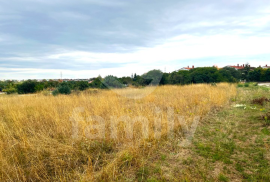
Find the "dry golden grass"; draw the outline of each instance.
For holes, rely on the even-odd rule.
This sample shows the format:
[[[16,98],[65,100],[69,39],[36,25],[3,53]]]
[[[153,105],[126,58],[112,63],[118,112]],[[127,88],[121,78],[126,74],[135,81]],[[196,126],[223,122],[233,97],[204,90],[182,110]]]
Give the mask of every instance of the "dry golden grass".
[[[191,121],[196,116],[203,116],[213,109],[226,105],[230,98],[236,95],[236,89],[234,85],[224,84],[219,84],[216,86],[202,85],[178,86],[158,86],[154,92],[141,99],[131,99],[122,96],[136,95],[144,92],[147,93],[149,88],[134,90],[125,89],[116,91],[106,90],[93,91],[89,90],[80,94],[53,96],[46,96],[41,94],[30,96],[0,96],[0,181],[67,181],[122,180],[136,175],[136,169],[141,168],[144,164],[143,158],[147,155],[153,153],[155,146],[161,141],[166,139],[167,125],[167,114],[168,108],[173,108],[174,113],[185,117],[187,121]],[[110,139],[110,129],[112,117],[117,118],[123,116],[127,116],[131,118],[135,118],[140,115],[149,121],[149,138],[143,140],[140,123],[135,124],[133,139],[127,139],[124,131],[126,124],[121,122],[117,125],[118,128],[117,139]],[[86,121],[91,116],[99,116],[103,118],[105,122],[105,138],[92,140],[86,137],[85,129],[91,124],[96,124],[94,120]],[[78,138],[72,138],[74,131],[74,126],[71,119],[76,120],[74,117],[74,109],[81,107],[85,109],[80,115],[83,119],[78,122]],[[156,118],[160,118],[162,125],[162,137],[159,141],[154,138],[154,123]],[[91,134],[98,133],[94,129]],[[122,93],[119,95],[115,92]]]

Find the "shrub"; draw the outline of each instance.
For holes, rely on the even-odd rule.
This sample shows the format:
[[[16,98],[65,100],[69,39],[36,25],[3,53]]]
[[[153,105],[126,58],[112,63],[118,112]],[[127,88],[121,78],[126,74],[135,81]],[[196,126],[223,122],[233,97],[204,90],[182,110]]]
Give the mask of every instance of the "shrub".
[[[57,89],[60,94],[65,94],[66,95],[71,93],[71,91],[70,87],[66,86],[68,85],[65,85],[58,87],[58,89]]]
[[[29,80],[27,81],[26,81],[19,85],[18,85],[17,89],[18,87],[18,93],[20,94],[35,93],[36,91],[37,82]]]
[[[255,83],[254,86],[258,86],[258,83]]]
[[[245,83],[244,86],[245,87],[249,87],[249,83]]]
[[[236,85],[239,87],[243,87],[243,85],[241,84]]]
[[[109,88],[122,88],[123,86],[123,84],[117,79],[118,78],[111,75],[108,76],[106,76],[103,81],[104,87],[102,84],[102,88],[106,87]]]
[[[89,85],[87,81],[81,81],[77,83],[79,91],[80,90],[81,91],[86,90],[89,86]]]
[[[42,91],[44,89],[44,85],[39,83],[40,84],[36,84],[35,87],[35,91],[37,92],[38,91]]]
[[[57,96],[59,93],[59,91],[57,89],[53,91],[52,94],[53,96]]]
[[[3,89],[3,92],[6,92],[8,94],[12,94],[17,92],[17,89],[13,87],[11,88]]]

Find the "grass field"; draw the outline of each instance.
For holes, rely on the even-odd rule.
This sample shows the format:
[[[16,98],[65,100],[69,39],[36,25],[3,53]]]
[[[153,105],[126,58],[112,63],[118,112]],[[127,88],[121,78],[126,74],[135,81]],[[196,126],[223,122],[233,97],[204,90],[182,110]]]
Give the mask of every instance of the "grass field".
[[[238,88],[237,96],[231,99],[230,104],[207,115],[200,123],[193,138],[192,145],[186,148],[174,148],[173,144],[169,142],[165,142],[157,148],[155,152],[158,156],[148,158],[145,166],[147,166],[143,177],[149,181],[239,181],[270,181],[270,119],[270,104],[266,101],[262,103],[254,103],[254,99],[259,100],[264,97],[270,98],[270,88],[249,86]]]
[[[263,167],[252,167],[247,171],[240,157],[242,153],[233,153],[236,151],[247,152],[238,146],[238,142],[243,142],[247,140],[247,145],[253,145],[246,136],[238,130],[245,129],[245,133],[252,134],[253,125],[248,129],[249,122],[263,122],[256,120],[252,113],[259,112],[254,110],[245,114],[246,110],[237,110],[240,108],[231,108],[220,112],[234,103],[246,103],[247,94],[254,94],[260,91],[241,88],[240,92],[245,93],[237,96],[236,86],[229,84],[218,84],[217,86],[203,85],[177,86],[160,86],[152,93],[141,99],[131,99],[122,95],[135,95],[141,92],[148,92],[148,88],[132,91],[128,89],[112,91],[108,90],[88,90],[82,93],[55,96],[39,94],[30,96],[0,96],[0,166],[0,181],[139,181],[173,181],[184,180],[191,181],[195,179],[206,180],[230,179],[231,175],[235,179],[250,179],[254,171],[263,170]],[[175,124],[174,130],[169,132],[168,126],[168,111],[173,112],[173,120],[177,121],[177,116],[183,116],[190,126],[195,116],[199,116],[204,123],[200,123],[191,146],[184,148],[178,145],[184,138],[182,126]],[[143,117],[149,124],[146,129],[143,122],[134,122],[132,138],[128,138],[125,133],[128,123],[115,121],[124,116],[128,118],[134,118]],[[99,126],[93,116],[99,116],[104,122],[104,137],[92,139],[88,136],[98,136],[100,128],[88,130],[92,126]],[[263,148],[266,134],[270,130],[259,128],[257,132],[261,135],[250,140],[254,142],[259,141],[258,148]],[[157,119],[161,124],[160,139],[155,138],[155,123]],[[262,160],[262,164],[256,164],[266,166],[266,153],[262,149],[257,157]],[[256,175],[254,179],[269,179],[266,172],[262,172],[260,177]],[[242,114],[246,120],[250,116],[254,119],[241,124]],[[216,175],[208,175],[212,170],[216,170],[216,163],[219,170]],[[112,122],[117,129],[113,139],[112,136]],[[223,169],[227,164],[234,167],[238,165],[239,170],[229,168]],[[174,138],[167,137],[170,132],[175,132]],[[148,131],[148,138],[143,134]],[[74,139],[74,130],[77,135]],[[242,136],[239,140],[234,138]],[[224,124],[227,128],[221,128]],[[211,121],[216,122],[212,125]]]

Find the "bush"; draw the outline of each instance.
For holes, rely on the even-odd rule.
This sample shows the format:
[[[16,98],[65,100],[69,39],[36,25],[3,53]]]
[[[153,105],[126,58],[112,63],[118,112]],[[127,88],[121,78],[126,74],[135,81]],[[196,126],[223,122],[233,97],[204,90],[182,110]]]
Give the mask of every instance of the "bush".
[[[19,85],[18,85],[17,89],[18,87],[18,93],[20,94],[35,93],[36,91],[37,82],[29,80],[27,81],[26,81]]]
[[[245,83],[244,86],[245,87],[249,87],[249,83]]]
[[[255,83],[254,86],[258,86],[258,83]]]
[[[89,85],[87,81],[81,81],[77,83],[79,91],[80,90],[81,91],[86,90],[89,86]]]
[[[63,94],[67,95],[71,93],[71,88],[65,83],[61,83],[61,84],[57,89],[52,92],[53,95],[56,96],[59,94]]]
[[[39,83],[35,85],[35,89],[36,93],[38,91],[40,91],[44,90],[44,84],[41,84]]]
[[[57,89],[53,91],[52,94],[53,96],[57,96],[59,93],[59,91]]]
[[[118,78],[111,75],[107,76],[106,76],[103,81],[103,85],[102,83],[101,88],[107,88],[105,87],[110,88],[122,88],[124,87],[122,83],[117,79]]]
[[[65,85],[58,87],[58,89],[57,89],[60,94],[64,94],[67,95],[71,93],[71,91],[70,87],[66,86],[68,85]]]
[[[13,87],[11,88],[3,89],[3,92],[6,92],[8,94],[12,94],[17,92],[17,89]]]
[[[239,87],[243,87],[243,85],[241,84],[236,85]]]

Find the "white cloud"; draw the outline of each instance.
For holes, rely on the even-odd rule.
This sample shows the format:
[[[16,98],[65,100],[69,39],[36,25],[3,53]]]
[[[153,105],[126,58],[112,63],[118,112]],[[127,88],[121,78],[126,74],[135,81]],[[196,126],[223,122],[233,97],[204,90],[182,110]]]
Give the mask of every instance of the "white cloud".
[[[199,37],[197,36],[183,35],[169,39],[166,43],[150,48],[145,48],[133,53],[96,53],[77,51],[66,53],[47,56],[46,59],[65,59],[80,63],[125,63],[124,65],[117,68],[111,68],[92,70],[83,70],[78,71],[66,69],[11,69],[12,71],[16,71],[20,74],[25,73],[30,74],[46,73],[53,76],[49,78],[58,78],[60,71],[64,71],[64,75],[68,78],[87,78],[100,75],[104,77],[109,74],[119,76],[129,76],[133,73],[142,74],[152,69],[159,69],[164,70],[164,66],[169,71],[173,71],[187,65],[186,60],[193,59],[198,59],[214,57],[243,57],[270,54],[270,37],[249,37],[249,38],[231,35],[220,35]],[[258,66],[260,64],[262,65],[266,63],[264,61],[259,62],[256,60],[249,60],[251,64]],[[199,63],[195,61],[195,64],[202,66],[213,66],[206,63]],[[219,64],[219,66],[224,66],[229,63],[225,62]],[[33,60],[35,58],[26,58],[29,60]],[[174,61],[178,61],[177,65]],[[245,62],[239,63],[242,64],[247,63]],[[233,62],[236,64],[240,62]]]
[[[105,76],[110,74],[118,76],[128,76],[135,72],[141,74],[152,69],[162,69],[166,67],[169,72],[191,64],[198,66],[211,66],[215,64],[222,66],[229,64],[243,64],[248,61],[255,66],[264,64],[270,54],[270,35],[267,30],[270,22],[269,3],[253,1],[229,1],[225,0],[219,1],[210,0],[206,1],[170,1],[148,2],[142,1],[130,2],[126,1],[94,0],[83,0],[79,2],[58,0],[52,2],[41,0],[36,1],[30,0],[24,0],[13,4],[7,1],[0,7],[0,11],[7,15],[0,18],[0,40],[1,44],[0,65],[2,71],[0,77],[11,78],[59,78],[60,70],[68,78],[86,78],[100,75]],[[27,2],[32,5],[25,9],[20,7]],[[36,11],[42,6],[43,12]],[[86,70],[90,67],[97,70]]]
[[[118,63],[135,63],[144,65],[151,64],[157,62],[163,63],[167,63],[171,61],[180,60],[200,58],[214,57],[227,56],[244,56],[264,54],[270,54],[270,37],[244,37],[233,35],[227,35],[201,36],[182,35],[170,39],[163,44],[150,48],[143,48],[135,52],[129,53],[93,53],[89,52],[77,51],[60,54],[51,55],[46,58],[53,59],[64,59],[62,58],[73,60],[77,62],[93,63],[97,62]]]

